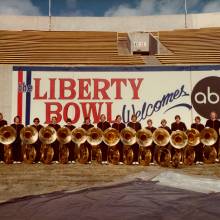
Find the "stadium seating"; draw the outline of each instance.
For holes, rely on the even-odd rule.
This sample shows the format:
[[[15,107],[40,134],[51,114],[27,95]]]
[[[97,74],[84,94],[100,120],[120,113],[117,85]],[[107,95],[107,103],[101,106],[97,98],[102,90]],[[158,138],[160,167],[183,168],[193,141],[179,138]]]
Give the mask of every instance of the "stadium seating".
[[[0,31],[0,64],[42,64],[77,65],[155,65],[155,60],[158,61],[157,65],[175,65],[218,64],[220,63],[220,28],[204,28],[202,29],[189,29],[155,32],[151,33],[162,43],[160,53],[153,56],[149,59],[145,56],[135,55],[131,55],[129,51],[128,38],[128,33],[85,31]],[[151,63],[152,58],[154,58],[154,62]]]
[[[169,31],[162,31],[158,33],[158,37],[160,41],[172,54],[160,54],[156,55],[156,56],[162,64],[166,64],[170,65],[177,64],[220,64],[220,28],[205,28],[203,29],[189,29]]]
[[[133,56],[129,54],[118,54],[118,36],[117,32],[109,32],[67,31],[18,31],[0,31],[0,63],[5,64],[59,64],[90,65],[143,65],[144,62],[141,56]]]

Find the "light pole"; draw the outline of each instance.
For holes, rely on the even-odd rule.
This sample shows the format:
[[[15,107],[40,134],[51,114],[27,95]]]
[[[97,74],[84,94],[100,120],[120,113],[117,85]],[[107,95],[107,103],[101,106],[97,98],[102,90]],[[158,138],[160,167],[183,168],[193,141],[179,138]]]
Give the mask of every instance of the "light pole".
[[[188,12],[187,11],[187,0],[185,0],[185,28],[187,28],[187,16]]]
[[[51,31],[51,0],[49,0],[48,5],[49,3],[48,7],[49,5],[48,9],[49,19],[49,31]]]

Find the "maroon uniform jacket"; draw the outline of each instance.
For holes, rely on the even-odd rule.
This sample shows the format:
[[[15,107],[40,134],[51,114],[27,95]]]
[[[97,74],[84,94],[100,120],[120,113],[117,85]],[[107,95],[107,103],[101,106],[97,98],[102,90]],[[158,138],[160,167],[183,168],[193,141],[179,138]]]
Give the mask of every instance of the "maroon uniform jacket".
[[[193,123],[192,125],[191,123],[191,128],[197,129],[200,133],[204,128],[204,125],[202,124]]]
[[[132,128],[136,131],[137,131],[141,129],[141,124],[138,122],[132,123],[134,122],[129,122],[127,125],[127,126]]]
[[[7,125],[7,121],[5,120],[0,120],[0,127],[4,127],[2,126]]]
[[[208,120],[207,121],[205,127],[209,127],[215,129],[218,134],[219,134],[220,125],[220,121],[218,120],[214,120],[214,121],[210,119]]]
[[[76,128],[74,125],[65,125],[63,126],[67,128],[71,131]]]
[[[153,133],[156,129],[155,127],[145,127],[145,129],[149,130]]]
[[[114,123],[112,124],[112,128],[113,128],[119,131],[120,133],[121,131],[121,130],[125,128],[125,124],[123,123]]]
[[[56,131],[61,127],[59,124],[49,124],[49,126],[53,127]]]
[[[105,121],[106,122],[99,122],[97,125],[97,127],[101,129],[103,131],[104,131],[108,128],[111,127],[109,122]]]
[[[33,125],[30,126],[35,127],[33,128],[37,129],[38,133],[42,127],[43,129],[43,126],[41,124],[37,125],[37,126],[33,124]]]
[[[88,130],[93,127],[95,126],[91,124],[83,124],[81,127],[87,131]]]
[[[170,135],[172,133],[171,129],[167,126],[163,127],[163,126],[158,127],[161,128],[162,128],[168,131]]]
[[[178,123],[174,122],[173,124],[172,122],[171,129],[173,131],[179,130],[182,131],[186,131],[187,129],[185,123],[182,122]]]

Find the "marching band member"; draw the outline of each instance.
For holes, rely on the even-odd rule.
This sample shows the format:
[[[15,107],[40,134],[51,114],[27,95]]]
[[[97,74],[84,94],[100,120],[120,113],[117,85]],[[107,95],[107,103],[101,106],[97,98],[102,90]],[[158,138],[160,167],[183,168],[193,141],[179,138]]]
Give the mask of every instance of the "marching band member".
[[[122,119],[120,115],[117,115],[114,123],[112,124],[112,128],[113,128],[119,131],[119,132],[126,127],[124,123],[120,122],[122,121]],[[118,151],[119,149],[120,157],[119,164],[121,164],[122,166],[123,162],[123,152],[124,154],[123,149],[123,143],[120,141],[122,140],[120,140],[117,145]]]
[[[210,114],[210,119],[208,119],[205,125],[205,127],[209,127],[215,129],[218,135],[218,139],[215,145],[214,144],[215,149],[216,147],[217,155],[219,155],[219,143],[220,145],[219,141],[220,143],[219,139],[220,141],[219,135],[220,137],[219,131],[220,133],[220,121],[218,120],[217,113],[214,111],[213,110]],[[219,160],[217,157],[216,162],[219,162]]]
[[[93,127],[94,127],[93,123],[92,125],[89,117],[85,117],[84,119],[84,123],[81,127],[87,131],[88,130]],[[91,164],[92,158],[92,147],[87,141],[84,143],[85,145],[88,149],[89,150],[89,154],[88,163]]]
[[[88,130],[93,127],[94,127],[93,123],[92,125],[89,117],[85,117],[84,119],[84,123],[81,127],[87,131]]]
[[[187,128],[184,122],[181,121],[181,119],[180,115],[176,115],[175,118],[175,123],[174,121],[171,125],[171,131],[177,131],[175,130],[186,131],[187,129]],[[172,146],[171,151],[171,152],[172,158],[175,153],[175,150]],[[179,150],[181,151],[182,155],[183,155],[184,151],[184,149]],[[184,163],[183,162],[181,160],[180,164]],[[182,160],[183,160],[183,158],[182,156]]]
[[[3,119],[3,115],[4,114],[0,113],[0,127],[4,127],[2,126],[7,125],[7,121]]]
[[[156,129],[156,127],[153,127],[153,124],[152,119],[148,119],[147,122],[147,127],[144,127],[149,130],[153,133]]]
[[[59,143],[57,139],[55,142],[50,145],[52,146],[54,150],[54,154],[53,161],[55,161],[55,163],[58,163],[59,159]],[[48,125],[52,127],[57,131],[61,126],[57,123],[57,119],[54,115],[51,120],[51,123]]]
[[[21,120],[20,116],[15,116],[14,119],[14,123],[10,125],[16,130],[17,134],[16,139],[12,144],[13,157],[14,163],[21,163],[23,161],[22,150],[21,144],[20,133],[21,129],[25,126],[22,124],[21,125]]]
[[[166,132],[167,130],[170,135],[172,132],[169,126],[167,126],[167,122],[166,119],[162,119],[161,122],[161,126],[158,127],[161,128],[162,128],[166,130]],[[165,147],[169,150],[170,150],[171,153],[173,149],[171,148],[173,148],[169,142],[166,146],[163,147]]]
[[[158,128],[162,128],[168,131],[169,134],[173,133],[172,132],[169,126],[167,126],[167,122],[166,119],[162,119],[161,122],[161,126]],[[165,147],[167,147],[170,151],[171,153],[173,149],[172,150],[173,147],[168,143]]]
[[[162,119],[161,122],[161,126],[158,128],[162,128],[168,131],[170,135],[172,133],[171,129],[167,126],[167,121],[164,119]]]
[[[151,156],[151,161],[150,165],[153,165],[154,163],[156,150],[155,148],[156,146],[154,142],[153,141],[150,147],[149,147],[151,152],[152,158]],[[152,132],[152,135],[153,133],[156,129],[156,127],[153,127],[153,123],[152,119],[148,119],[147,122],[147,127],[145,127],[146,129]]]
[[[102,153],[102,164],[108,164],[107,159],[108,161],[108,146],[103,142],[101,142],[100,146]],[[111,127],[109,122],[106,121],[106,116],[103,114],[101,114],[100,118],[100,122],[98,122],[97,127],[101,129],[104,132],[107,128]]]
[[[194,120],[195,120],[195,124],[194,122],[191,126],[191,128],[197,129],[200,133],[204,128],[204,126],[205,125],[201,124],[201,118],[198,116],[196,116]]]
[[[68,160],[72,163],[75,163],[76,158],[75,151],[75,143],[74,143],[71,141],[65,145],[68,147],[69,151],[69,156]],[[67,118],[66,123],[67,124],[63,126],[67,128],[70,130],[71,132],[75,127],[72,123],[71,119],[69,118]]]
[[[36,155],[35,162],[40,162],[41,156],[40,147],[41,149],[41,143],[39,139],[39,138],[38,136],[38,140],[33,144],[36,150]],[[39,118],[35,117],[37,118],[34,118],[33,123],[35,123],[31,126],[33,127],[39,132],[42,127],[43,129],[43,127],[40,123],[40,122]]]
[[[4,160],[4,145],[0,143],[0,162],[2,163]],[[4,114],[0,113],[0,127],[4,127],[2,126],[7,125],[7,121],[3,119],[3,115]]]
[[[202,143],[200,143],[196,146],[195,147],[196,156],[195,158],[196,164],[203,164],[203,147]],[[196,116],[194,120],[195,120],[195,123],[191,124],[191,128],[193,128],[199,131],[200,132],[204,129],[204,125],[202,124],[201,123],[201,118],[198,116]]]
[[[186,131],[187,129],[187,128],[184,122],[181,121],[181,117],[178,115],[176,115],[175,118],[175,122],[171,124],[171,130],[174,131],[178,130],[182,131]]]
[[[137,123],[137,118],[136,114],[133,114],[131,117],[131,122],[128,123],[127,126],[132,128],[136,131],[140,130],[141,129],[141,125],[138,121]],[[139,164],[138,155],[139,157],[139,145],[136,143],[131,146],[134,154],[133,164]]]

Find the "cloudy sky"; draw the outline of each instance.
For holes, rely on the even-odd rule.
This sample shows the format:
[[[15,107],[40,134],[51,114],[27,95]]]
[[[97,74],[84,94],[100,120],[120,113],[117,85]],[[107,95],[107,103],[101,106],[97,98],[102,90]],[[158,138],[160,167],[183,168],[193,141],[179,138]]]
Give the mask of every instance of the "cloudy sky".
[[[52,4],[51,13],[52,11],[52,16],[136,16],[158,14],[177,14],[184,13],[184,4],[185,0],[51,0]],[[48,16],[48,0],[0,0],[0,15],[6,14],[9,15],[41,15]],[[220,12],[220,0],[187,0],[188,13]]]

